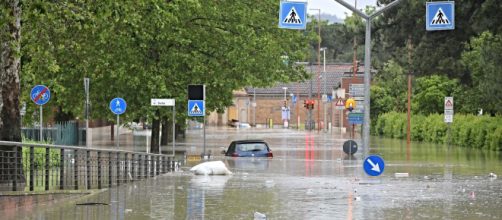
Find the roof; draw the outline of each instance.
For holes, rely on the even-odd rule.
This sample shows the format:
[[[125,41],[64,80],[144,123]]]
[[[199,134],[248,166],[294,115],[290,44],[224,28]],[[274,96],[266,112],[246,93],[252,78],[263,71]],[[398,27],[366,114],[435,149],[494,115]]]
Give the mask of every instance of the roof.
[[[305,66],[306,72],[312,75],[311,80],[307,80],[303,82],[283,83],[279,83],[274,86],[266,88],[260,88],[246,87],[245,90],[248,94],[252,95],[255,93],[256,95],[283,96],[285,92],[283,88],[287,88],[286,92],[288,96],[292,93],[296,94],[300,93],[300,95],[304,96],[309,94],[310,90],[312,90],[312,95],[317,94],[318,88],[321,93],[324,93],[324,83],[326,83],[326,93],[330,94],[332,89],[338,87],[339,84],[344,76],[352,75],[352,66],[351,62],[346,64],[326,64],[326,72],[327,73],[323,74],[323,66],[313,65],[309,65]],[[359,68],[358,75],[363,74],[364,72],[364,67],[360,66]],[[316,80],[317,78],[317,74],[320,74],[320,80]],[[326,77],[326,82],[324,82],[323,78],[324,74]]]

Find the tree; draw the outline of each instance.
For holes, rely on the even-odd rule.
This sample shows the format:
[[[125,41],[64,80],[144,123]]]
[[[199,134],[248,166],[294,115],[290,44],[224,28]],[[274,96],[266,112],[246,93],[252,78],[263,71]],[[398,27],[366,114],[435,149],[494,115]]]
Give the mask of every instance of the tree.
[[[0,140],[5,141],[10,141],[21,142],[21,136],[20,111],[19,108],[20,86],[20,47],[21,31],[20,33],[21,9],[18,0],[7,0],[0,3],[0,56]],[[0,171],[0,176],[12,175],[12,168],[7,167],[12,161],[3,164]],[[0,154],[5,155],[2,151],[8,151],[9,155],[16,148],[12,147],[0,146]],[[19,155],[10,155],[13,158],[17,158],[18,162],[18,168],[22,168],[22,162]]]
[[[175,119],[181,127],[186,118],[186,105],[176,104],[177,116],[172,120],[170,110],[151,108],[149,98],[175,98],[178,103],[185,103],[187,99],[186,89],[188,84],[205,84],[207,88],[206,111],[221,110],[232,104],[232,92],[245,86],[263,86],[304,79],[308,76],[301,68],[283,64],[280,57],[287,54],[291,60],[304,60],[308,51],[307,37],[296,31],[277,29],[278,2],[271,0],[256,2],[218,2],[193,0],[189,1],[141,0],[123,3],[89,0],[80,2],[62,2],[30,1],[23,5],[30,13],[24,17],[23,29],[27,36],[23,41],[23,70],[27,74],[23,78],[23,86],[45,83],[50,86],[55,96],[48,107],[60,107],[62,111],[72,113],[76,116],[83,116],[83,76],[91,78],[90,98],[92,102],[92,118],[115,119],[107,107],[111,99],[118,96],[124,98],[128,104],[128,108],[121,121],[128,122],[142,118],[155,122],[154,133],[158,133],[159,125]],[[151,142],[158,143],[157,139]]]
[[[480,108],[491,114],[502,113],[502,80],[500,76],[500,69],[502,69],[502,56],[499,51],[502,51],[502,37],[499,33],[495,35],[488,31],[483,33],[478,37],[472,38],[470,44],[466,46],[466,50],[462,55],[462,61],[471,73],[472,79],[473,79],[471,89],[466,92],[466,94],[472,96],[470,111],[475,111]]]

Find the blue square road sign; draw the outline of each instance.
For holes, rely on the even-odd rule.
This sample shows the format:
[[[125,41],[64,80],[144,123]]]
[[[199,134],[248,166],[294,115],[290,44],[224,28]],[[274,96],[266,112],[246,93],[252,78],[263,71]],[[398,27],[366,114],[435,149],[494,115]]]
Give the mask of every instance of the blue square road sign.
[[[203,100],[189,100],[188,103],[188,116],[193,116],[191,117],[200,116],[204,116],[205,114],[205,101]]]
[[[293,2],[281,1],[280,5],[279,20],[279,28],[290,29],[305,29],[307,20],[306,21],[306,16],[307,2]]]
[[[451,30],[455,29],[455,1],[446,1],[442,2],[426,2],[426,30],[428,31],[447,30]]]

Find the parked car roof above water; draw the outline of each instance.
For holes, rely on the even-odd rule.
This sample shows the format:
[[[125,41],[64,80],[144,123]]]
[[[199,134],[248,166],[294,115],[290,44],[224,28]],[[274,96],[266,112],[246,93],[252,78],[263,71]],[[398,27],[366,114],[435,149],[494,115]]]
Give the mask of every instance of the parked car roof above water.
[[[237,140],[231,142],[227,150],[225,153],[226,156],[239,157],[273,157],[272,151],[270,149],[267,143],[263,140]]]

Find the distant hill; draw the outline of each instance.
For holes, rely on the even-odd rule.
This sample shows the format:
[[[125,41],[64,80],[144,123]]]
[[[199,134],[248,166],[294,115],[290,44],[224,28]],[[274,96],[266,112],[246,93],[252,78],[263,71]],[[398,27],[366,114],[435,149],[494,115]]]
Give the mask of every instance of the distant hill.
[[[323,13],[321,13],[321,20],[327,20],[329,24],[338,23],[344,23],[344,19],[339,18],[335,15]],[[317,19],[318,15],[316,14],[310,14],[308,15],[313,16]]]

